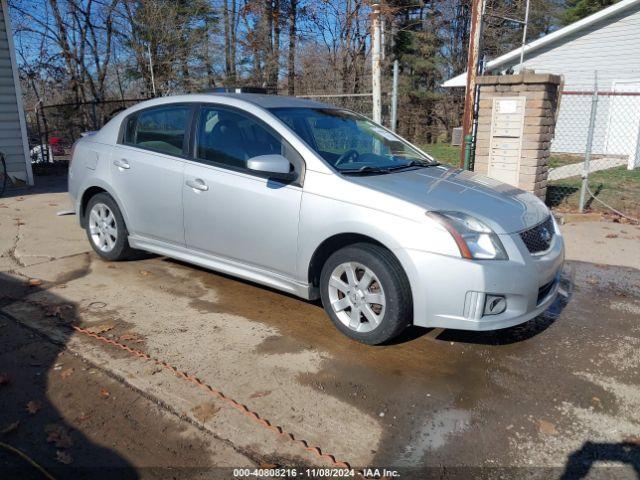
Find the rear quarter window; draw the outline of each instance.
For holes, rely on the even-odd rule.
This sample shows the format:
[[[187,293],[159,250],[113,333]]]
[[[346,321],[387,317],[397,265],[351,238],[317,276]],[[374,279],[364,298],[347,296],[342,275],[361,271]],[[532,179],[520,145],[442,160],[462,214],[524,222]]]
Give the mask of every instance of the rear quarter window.
[[[164,107],[145,110],[127,118],[125,122],[123,136],[123,143],[141,148],[177,156],[182,156],[185,143],[185,135],[191,110],[190,107],[184,106]]]

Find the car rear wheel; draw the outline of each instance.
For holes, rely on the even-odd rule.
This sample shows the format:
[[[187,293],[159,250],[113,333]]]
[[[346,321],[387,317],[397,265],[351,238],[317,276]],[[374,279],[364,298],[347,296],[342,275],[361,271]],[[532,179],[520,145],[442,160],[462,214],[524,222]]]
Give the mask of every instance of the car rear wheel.
[[[328,258],[323,267],[320,280],[321,297],[324,308],[337,328],[349,337],[364,343],[373,345],[386,342],[398,335],[412,322],[412,303],[409,283],[403,270],[396,258],[387,249],[374,244],[360,243],[349,246],[337,251]]]
[[[115,261],[131,258],[136,251],[129,246],[128,239],[128,232],[122,215],[116,203],[111,196],[105,193],[100,193],[95,195],[89,200],[86,211],[85,229],[90,243],[95,252],[100,256],[106,260]]]

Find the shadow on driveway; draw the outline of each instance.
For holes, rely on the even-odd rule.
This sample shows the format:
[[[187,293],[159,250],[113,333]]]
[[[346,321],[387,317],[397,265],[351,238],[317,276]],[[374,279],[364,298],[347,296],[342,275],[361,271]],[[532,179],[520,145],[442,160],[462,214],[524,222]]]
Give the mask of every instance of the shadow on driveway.
[[[576,480],[587,478],[592,468],[598,462],[614,462],[618,464],[610,468],[618,468],[620,464],[625,464],[630,466],[634,469],[636,478],[640,480],[640,444],[632,442],[606,443],[599,443],[586,441],[581,448],[569,456],[561,480]]]
[[[3,194],[0,198],[0,202],[18,197],[28,196],[36,194],[59,193],[63,193],[68,191],[67,175],[66,170],[62,171],[57,170],[44,175],[39,175],[34,172],[34,186],[24,185],[13,185],[9,184]]]
[[[78,425],[107,430],[109,425],[97,425],[99,415],[92,410],[112,408],[108,392],[115,392],[113,382],[64,349],[72,333],[71,326],[77,323],[75,308],[62,298],[48,295],[42,314],[59,324],[58,346],[3,312],[8,307],[21,308],[26,297],[40,291],[38,286],[29,287],[25,281],[0,273],[0,405],[0,441],[24,452],[57,479],[72,478],[138,478],[136,471],[128,461],[109,448],[96,444],[79,429]],[[44,478],[37,470],[15,454],[4,448],[0,448],[0,470],[2,478]],[[63,414],[57,405],[66,407]],[[118,417],[116,410],[108,415]],[[109,387],[101,392],[101,385]]]

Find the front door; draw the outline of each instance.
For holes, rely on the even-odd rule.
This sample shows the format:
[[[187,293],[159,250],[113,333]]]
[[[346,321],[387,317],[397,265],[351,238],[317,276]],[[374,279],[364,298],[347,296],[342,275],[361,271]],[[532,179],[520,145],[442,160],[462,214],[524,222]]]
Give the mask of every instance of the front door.
[[[293,278],[296,268],[299,211],[302,191],[301,185],[284,184],[253,173],[246,169],[246,161],[251,157],[268,154],[282,154],[292,161],[292,168],[302,169],[302,160],[280,136],[255,117],[237,110],[218,106],[203,106],[200,111],[196,124],[195,160],[185,166],[183,194],[185,237],[187,247],[230,260]]]
[[[140,111],[126,119],[122,142],[113,149],[110,167],[112,184],[128,218],[129,234],[184,246],[184,230],[182,208],[182,192],[184,164],[184,154],[187,142],[186,135],[193,107],[182,105],[156,107]]]

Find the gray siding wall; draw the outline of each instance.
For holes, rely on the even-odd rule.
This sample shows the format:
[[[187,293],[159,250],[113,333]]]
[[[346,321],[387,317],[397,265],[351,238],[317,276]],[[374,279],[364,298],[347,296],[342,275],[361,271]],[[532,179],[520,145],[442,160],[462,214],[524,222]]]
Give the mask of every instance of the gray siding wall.
[[[7,13],[5,0],[2,0],[0,11],[0,151],[4,154],[8,172],[10,176],[19,178],[25,181],[29,181],[31,176],[30,165],[27,164],[28,152],[25,152],[23,139],[24,125],[20,123],[25,121],[19,105],[14,82],[14,73],[12,65],[10,45],[7,34],[5,17]]]
[[[594,73],[597,69],[598,90],[611,91],[614,81],[627,80],[640,80],[640,5],[635,5],[612,17],[574,33],[540,49],[525,57],[524,67],[544,73],[562,74],[564,78],[564,90],[577,90],[592,91],[594,87]],[[591,99],[585,96],[567,96],[562,99],[552,150],[556,152],[584,153],[588,129]],[[609,106],[611,102],[609,97],[599,97],[593,148],[593,152],[606,154],[606,144],[607,130],[613,125],[636,119],[610,118]],[[617,97],[616,102],[629,102],[629,108],[640,108],[639,97]],[[518,60],[501,68],[505,71],[510,68],[518,71]]]

